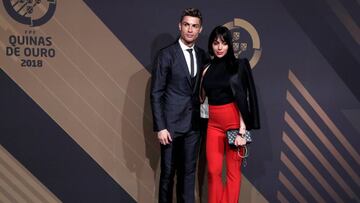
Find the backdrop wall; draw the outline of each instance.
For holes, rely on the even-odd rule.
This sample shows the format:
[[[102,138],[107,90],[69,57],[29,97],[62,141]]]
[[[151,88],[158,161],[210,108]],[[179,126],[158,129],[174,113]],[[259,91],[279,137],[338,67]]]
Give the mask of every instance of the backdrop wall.
[[[198,45],[206,49],[208,35],[216,25],[225,25],[232,30],[237,54],[250,59],[259,99],[262,129],[254,132],[254,139],[247,165],[243,170],[241,202],[359,202],[360,186],[360,126],[360,28],[360,1],[342,0],[309,0],[197,1],[154,1],[136,0],[125,2],[111,0],[37,1],[29,2],[2,0],[0,11],[0,201],[9,202],[156,202],[160,160],[159,145],[152,131],[152,120],[149,99],[149,86],[152,60],[159,49],[174,41],[178,36],[178,22],[182,9],[189,7],[198,7],[202,12],[205,21]]]

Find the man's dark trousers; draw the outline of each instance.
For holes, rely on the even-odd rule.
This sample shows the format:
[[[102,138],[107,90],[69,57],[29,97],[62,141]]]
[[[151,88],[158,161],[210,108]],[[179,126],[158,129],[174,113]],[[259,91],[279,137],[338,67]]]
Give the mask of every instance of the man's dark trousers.
[[[159,203],[171,203],[173,198],[173,191],[174,177],[176,172],[177,178],[177,183],[176,187],[177,191],[177,203],[193,203],[195,198],[194,192],[195,184],[196,165],[197,159],[199,140],[200,136],[198,131],[191,131],[188,133],[176,133],[171,144],[165,145],[161,145],[161,169],[159,193]]]

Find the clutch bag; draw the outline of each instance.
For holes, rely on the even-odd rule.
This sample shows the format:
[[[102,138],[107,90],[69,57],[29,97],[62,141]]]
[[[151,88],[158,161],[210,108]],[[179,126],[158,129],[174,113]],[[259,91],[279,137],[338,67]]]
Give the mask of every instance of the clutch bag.
[[[239,135],[239,130],[237,129],[231,129],[226,131],[226,135],[228,142],[228,144],[232,147],[236,147],[235,144],[235,140],[237,135]],[[244,137],[245,137],[246,143],[247,144],[248,144],[252,142],[252,139],[250,131],[245,131],[245,134],[241,136]]]

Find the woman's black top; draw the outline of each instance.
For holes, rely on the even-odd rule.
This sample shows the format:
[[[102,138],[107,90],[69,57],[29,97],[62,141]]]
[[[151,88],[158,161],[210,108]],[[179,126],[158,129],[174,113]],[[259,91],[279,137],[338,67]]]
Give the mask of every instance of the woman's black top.
[[[211,105],[220,105],[227,104],[233,102],[234,102],[234,97],[231,88],[230,84],[230,80],[231,74],[227,67],[226,68],[227,64],[225,60],[218,59],[214,59],[211,63],[204,76],[203,81],[203,86],[205,91],[208,98],[208,103]]]

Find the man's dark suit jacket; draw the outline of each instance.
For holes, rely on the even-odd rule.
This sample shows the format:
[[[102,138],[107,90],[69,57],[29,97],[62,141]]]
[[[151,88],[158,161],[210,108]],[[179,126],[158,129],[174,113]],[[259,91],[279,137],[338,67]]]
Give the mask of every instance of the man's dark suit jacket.
[[[201,49],[195,46],[194,49],[196,54],[197,64],[197,72],[196,76],[192,81],[188,68],[185,57],[178,41],[167,47],[160,50],[157,57],[154,62],[152,73],[151,94],[151,102],[153,117],[153,130],[156,132],[165,129],[167,129],[173,137],[175,132],[180,133],[185,133],[191,130],[199,130],[200,104],[198,96],[199,92],[199,83],[203,65],[207,60],[206,53]]]
[[[245,123],[247,130],[256,129],[260,129],[260,123],[258,106],[256,90],[254,83],[253,76],[252,78],[251,68],[248,59],[239,59],[238,68],[238,72],[230,78],[230,85],[232,90],[235,97],[235,101],[240,111]]]

